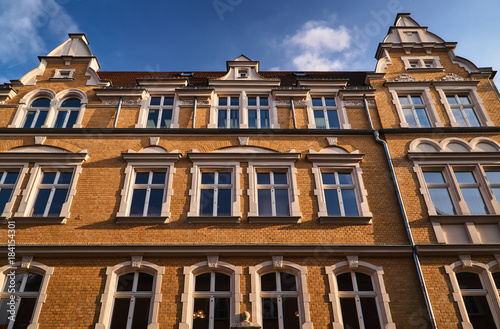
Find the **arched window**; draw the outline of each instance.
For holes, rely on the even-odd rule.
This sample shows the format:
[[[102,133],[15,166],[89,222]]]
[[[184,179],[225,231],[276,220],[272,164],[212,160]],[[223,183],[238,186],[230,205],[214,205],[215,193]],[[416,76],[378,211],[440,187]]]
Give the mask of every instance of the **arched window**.
[[[469,272],[461,272],[456,273],[456,277],[469,319],[474,328],[495,328],[496,326],[487,300],[488,292],[481,278],[477,273]]]
[[[41,128],[45,123],[49,109],[51,100],[47,98],[39,98],[34,100],[28,108],[24,121],[23,128]]]
[[[55,128],[72,128],[77,121],[78,116],[80,111],[81,103],[80,99],[75,98],[71,98],[64,101],[58,110],[58,112],[55,124]]]

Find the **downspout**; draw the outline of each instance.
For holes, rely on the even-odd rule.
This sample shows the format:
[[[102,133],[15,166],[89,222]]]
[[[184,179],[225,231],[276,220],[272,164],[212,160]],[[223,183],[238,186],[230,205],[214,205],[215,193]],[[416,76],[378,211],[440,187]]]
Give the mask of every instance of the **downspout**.
[[[120,97],[119,100],[117,108],[117,110],[113,126],[113,128],[116,128],[118,120],[122,105],[122,97]]]
[[[194,130],[195,126],[196,111],[197,107],[197,97],[194,97],[193,108],[193,112],[192,127]]]
[[[405,228],[412,247],[412,252],[422,290],[423,290],[424,298],[427,307],[432,329],[437,329],[436,322],[428,292],[423,275],[421,266],[417,252],[416,247],[410,227],[409,221],[407,215],[396,176],[393,164],[388,147],[387,142],[379,138],[379,131],[374,129],[367,101],[365,96],[363,96],[363,100],[369,123],[370,129],[374,131],[375,140],[379,143],[383,145],[386,156],[395,188],[400,208],[402,212]]]
[[[295,109],[294,105],[293,98],[290,98],[290,102],[291,106],[292,114],[294,129],[297,129],[296,122],[295,113]]]

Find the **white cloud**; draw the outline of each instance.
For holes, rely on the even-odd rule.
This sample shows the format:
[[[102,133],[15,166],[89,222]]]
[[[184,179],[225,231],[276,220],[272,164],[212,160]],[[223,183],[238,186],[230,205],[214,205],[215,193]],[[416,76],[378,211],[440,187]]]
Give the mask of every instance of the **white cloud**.
[[[341,70],[344,66],[342,62],[338,60],[332,60],[324,56],[322,56],[316,53],[307,52],[293,58],[293,63],[297,69],[308,71],[330,71]]]
[[[290,43],[308,51],[325,52],[339,52],[349,47],[351,38],[347,30],[344,26],[341,26],[337,29],[327,26],[325,22],[309,21],[293,36],[289,40]]]
[[[18,0],[14,1],[1,1],[0,4],[0,37],[0,63],[10,63],[14,61],[21,62],[34,55],[45,55],[46,50],[44,38],[51,37],[62,39],[66,36],[68,32],[74,32],[78,31],[78,27],[71,17],[66,13],[65,9],[54,0]]]

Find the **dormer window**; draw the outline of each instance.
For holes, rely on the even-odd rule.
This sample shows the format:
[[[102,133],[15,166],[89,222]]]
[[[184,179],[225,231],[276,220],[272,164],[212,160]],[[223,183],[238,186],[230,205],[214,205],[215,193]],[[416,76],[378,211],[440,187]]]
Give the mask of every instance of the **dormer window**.
[[[415,70],[436,69],[443,69],[438,56],[404,56],[400,58],[402,59],[406,70]]]
[[[75,70],[76,69],[56,69],[52,78],[53,79],[73,79],[73,74]]]
[[[238,78],[248,78],[248,69],[239,69],[238,72]]]
[[[185,77],[191,77],[193,76],[193,72],[182,72],[180,75],[180,76]]]
[[[303,77],[307,76],[307,73],[305,72],[294,72],[294,74],[293,72],[294,76],[299,77]]]

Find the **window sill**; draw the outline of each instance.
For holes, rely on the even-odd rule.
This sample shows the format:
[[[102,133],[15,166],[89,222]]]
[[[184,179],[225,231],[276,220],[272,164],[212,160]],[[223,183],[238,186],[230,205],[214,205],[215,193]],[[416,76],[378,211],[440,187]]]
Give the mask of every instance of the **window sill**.
[[[249,216],[248,218],[250,223],[275,224],[293,224],[300,223],[301,216]]]
[[[442,67],[439,67],[435,68],[406,68],[406,71],[409,72],[443,72],[444,70],[444,68]]]
[[[48,216],[46,217],[13,217],[9,220],[12,222],[13,221],[17,224],[34,224],[45,225],[60,224],[64,224],[66,223],[67,217],[52,216]],[[3,224],[7,224],[7,220],[4,220]]]
[[[135,217],[125,216],[118,216],[120,217],[116,217],[116,223],[119,224],[163,224],[168,223],[168,217],[147,217],[139,216]]]
[[[321,224],[355,224],[364,225],[371,224],[372,216],[321,216],[320,215],[319,220]]]
[[[240,223],[241,216],[189,216],[188,218],[188,222],[191,223],[210,223],[223,224]]]
[[[56,82],[61,82],[74,81],[74,78],[66,78],[68,77],[58,78],[53,77],[48,79],[51,81]]]
[[[496,223],[500,222],[500,215],[496,214],[489,214],[487,215],[430,215],[429,217],[431,221],[448,224],[455,223],[464,223],[468,222],[481,223]]]

